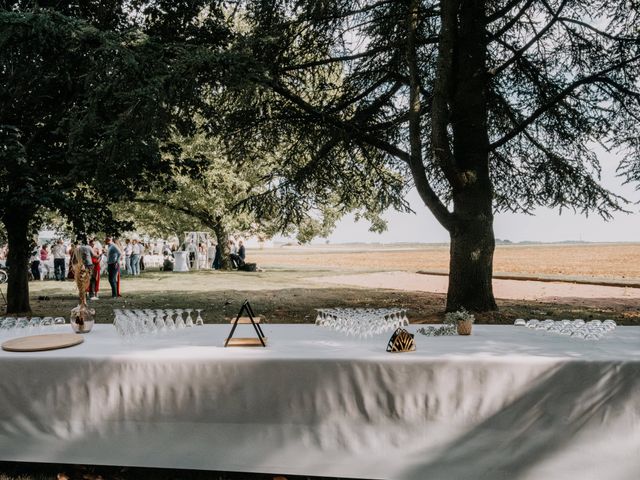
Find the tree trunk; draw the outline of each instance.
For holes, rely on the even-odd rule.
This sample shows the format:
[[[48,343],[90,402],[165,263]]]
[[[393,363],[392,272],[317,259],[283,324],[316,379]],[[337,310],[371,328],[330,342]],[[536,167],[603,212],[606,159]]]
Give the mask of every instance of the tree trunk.
[[[231,270],[232,266],[230,256],[230,251],[228,242],[229,240],[229,235],[225,228],[219,223],[214,225],[213,224],[213,228],[221,253],[221,270]]]
[[[493,187],[489,171],[489,146],[487,101],[489,80],[486,69],[486,52],[487,36],[485,28],[485,2],[481,0],[461,0],[458,12],[458,28],[452,68],[455,80],[451,98],[451,119],[454,161],[457,169],[457,179],[453,186],[454,226],[449,229],[451,238],[449,284],[446,309],[451,312],[462,308],[479,312],[497,309],[492,289],[492,268],[495,243],[493,228]]]
[[[30,217],[22,212],[7,213],[3,220],[7,232],[9,249],[7,260],[9,271],[7,291],[7,314],[27,314],[31,312],[29,297],[28,271],[30,254],[29,223]]]
[[[464,192],[454,199],[454,209],[460,221],[458,225],[451,233],[449,280],[446,311],[456,311],[463,308],[469,311],[481,312],[497,310],[492,288],[493,256],[495,245],[491,204],[477,197],[482,196],[482,192]]]

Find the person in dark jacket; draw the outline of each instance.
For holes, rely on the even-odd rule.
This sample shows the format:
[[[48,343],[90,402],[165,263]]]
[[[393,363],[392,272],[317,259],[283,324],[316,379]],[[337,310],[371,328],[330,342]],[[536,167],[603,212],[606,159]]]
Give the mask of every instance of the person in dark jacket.
[[[221,268],[221,262],[222,258],[221,249],[219,244],[216,244],[215,249],[215,253],[212,268],[216,270]]]
[[[104,243],[108,246],[107,253],[107,263],[108,277],[112,292],[112,298],[120,297],[120,258],[122,254],[121,250],[116,244],[111,237],[107,237]]]
[[[239,240],[238,245],[238,256],[242,261],[242,263],[244,263],[246,255],[246,252],[245,247],[242,240]]]

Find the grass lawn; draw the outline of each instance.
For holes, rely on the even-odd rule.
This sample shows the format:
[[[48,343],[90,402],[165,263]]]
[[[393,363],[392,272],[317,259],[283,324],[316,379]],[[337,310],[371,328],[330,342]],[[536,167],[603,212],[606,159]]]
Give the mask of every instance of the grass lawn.
[[[113,308],[143,309],[148,308],[203,308],[202,315],[206,323],[220,323],[235,315],[245,299],[249,299],[256,313],[272,323],[309,323],[315,321],[315,308],[338,307],[400,307],[408,309],[409,319],[415,323],[433,323],[442,321],[445,304],[445,295],[436,293],[342,286],[316,281],[319,277],[336,275],[336,270],[304,267],[291,267],[253,273],[241,272],[200,271],[184,273],[148,271],[137,277],[122,277],[122,298],[110,299],[110,289],[106,277],[101,280],[100,300],[90,302],[99,323],[110,323],[113,318]],[[543,316],[554,318],[613,318],[620,324],[640,324],[640,315],[635,304],[613,301],[606,304],[567,299],[556,302],[497,300],[501,311],[477,316],[478,323],[511,324],[516,317],[539,318]],[[32,314],[40,316],[63,316],[68,318],[70,310],[78,304],[74,282],[34,281],[30,283]],[[372,272],[378,270],[370,269],[359,272]]]

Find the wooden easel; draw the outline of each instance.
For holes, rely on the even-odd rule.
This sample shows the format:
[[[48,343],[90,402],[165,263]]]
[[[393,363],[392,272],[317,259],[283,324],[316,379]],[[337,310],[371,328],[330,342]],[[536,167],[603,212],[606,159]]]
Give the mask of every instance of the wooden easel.
[[[241,307],[239,312],[235,319],[231,321],[233,325],[229,335],[224,343],[224,347],[233,346],[259,346],[266,347],[266,338],[260,326],[260,318],[256,317],[248,300],[245,300]],[[251,323],[257,335],[257,338],[232,338],[238,324],[248,324]],[[242,314],[246,312],[248,316],[243,318]]]

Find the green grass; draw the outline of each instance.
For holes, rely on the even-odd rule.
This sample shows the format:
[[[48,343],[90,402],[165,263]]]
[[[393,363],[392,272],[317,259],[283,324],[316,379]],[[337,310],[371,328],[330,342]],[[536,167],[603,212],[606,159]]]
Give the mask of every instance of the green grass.
[[[439,294],[342,286],[318,283],[318,277],[337,275],[335,270],[302,269],[276,269],[258,273],[238,272],[203,271],[183,273],[148,271],[137,277],[122,277],[122,298],[111,300],[109,282],[103,277],[101,281],[100,300],[89,302],[96,311],[96,321],[109,324],[113,318],[113,309],[202,308],[205,323],[221,323],[234,316],[245,299],[249,299],[256,313],[272,323],[307,323],[315,321],[315,308],[332,307],[400,307],[409,309],[409,319],[417,324],[442,321],[446,296]],[[500,311],[477,316],[478,323],[498,323],[511,324],[516,317],[530,318],[544,316],[550,318],[614,318],[619,324],[640,325],[640,314],[636,305],[616,301],[606,306],[590,305],[585,301],[571,301],[551,303],[532,301],[499,301]],[[34,281],[30,283],[32,315],[69,317],[69,311],[78,304],[75,282]]]

